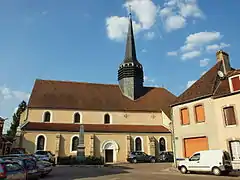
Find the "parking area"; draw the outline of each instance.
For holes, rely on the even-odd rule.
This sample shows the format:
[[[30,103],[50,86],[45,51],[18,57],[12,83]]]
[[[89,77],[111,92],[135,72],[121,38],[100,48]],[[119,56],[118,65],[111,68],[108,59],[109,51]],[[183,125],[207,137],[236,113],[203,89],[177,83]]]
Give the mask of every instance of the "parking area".
[[[172,165],[170,164],[126,164],[122,165],[114,166],[100,168],[92,167],[80,167],[60,166],[54,167],[53,172],[43,179],[50,180],[80,180],[78,179],[85,180],[118,180],[122,179],[127,180],[142,180],[149,179],[153,180],[157,179],[166,180],[204,180],[233,179],[240,179],[240,177],[232,176],[227,176],[229,177],[224,176],[218,177],[211,175],[203,175],[191,174],[183,175],[178,172],[165,171]]]

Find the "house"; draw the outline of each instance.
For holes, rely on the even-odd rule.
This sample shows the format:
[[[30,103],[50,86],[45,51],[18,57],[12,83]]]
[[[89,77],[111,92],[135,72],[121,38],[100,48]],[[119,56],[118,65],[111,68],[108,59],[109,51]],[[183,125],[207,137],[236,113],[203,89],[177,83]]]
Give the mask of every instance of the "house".
[[[0,155],[3,155],[9,153],[11,148],[12,143],[11,143],[5,135],[3,135],[3,131],[4,123],[5,119],[1,117],[0,118]]]
[[[232,159],[235,163],[240,161],[240,109],[240,69],[231,68],[229,55],[221,50],[216,53],[217,63],[190,87],[179,96],[171,106],[172,110],[174,130],[174,135],[176,154],[177,157],[189,157],[195,152],[200,150],[215,149],[223,149],[229,151]]]
[[[144,78],[143,66],[137,59],[133,32],[132,21],[130,16],[127,38],[125,57],[118,70],[118,80],[119,84],[102,84],[47,80],[36,80],[28,103],[28,107],[21,117],[21,139],[19,142],[19,147],[23,147],[33,154],[37,150],[48,150],[53,152],[56,157],[63,157],[72,155],[76,155],[79,138],[80,123],[84,125],[84,130],[85,154],[100,157],[104,157],[105,162],[110,163],[121,162],[125,162],[128,154],[132,151],[143,151],[149,154],[155,155],[162,151],[172,151],[171,134],[169,127],[171,110],[170,105],[174,102],[176,97],[165,88],[147,87],[143,86]]]

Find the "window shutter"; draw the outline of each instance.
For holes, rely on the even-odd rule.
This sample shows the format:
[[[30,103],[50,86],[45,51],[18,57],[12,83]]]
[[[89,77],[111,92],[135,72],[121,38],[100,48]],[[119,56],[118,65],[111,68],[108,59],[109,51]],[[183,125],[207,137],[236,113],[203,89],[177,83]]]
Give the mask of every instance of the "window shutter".
[[[188,109],[186,108],[182,109],[181,110],[181,116],[182,124],[185,125],[189,124],[190,123],[189,118],[189,116]]]
[[[205,120],[204,107],[201,105],[197,105],[199,106],[195,106],[195,110],[196,120],[198,122],[204,122]]]
[[[236,121],[235,116],[234,109],[231,105],[231,107],[228,107],[224,108],[224,110],[225,122],[227,126],[230,125],[236,125]]]
[[[233,91],[236,91],[240,90],[240,78],[238,75],[237,77],[231,78],[232,85],[233,89]]]

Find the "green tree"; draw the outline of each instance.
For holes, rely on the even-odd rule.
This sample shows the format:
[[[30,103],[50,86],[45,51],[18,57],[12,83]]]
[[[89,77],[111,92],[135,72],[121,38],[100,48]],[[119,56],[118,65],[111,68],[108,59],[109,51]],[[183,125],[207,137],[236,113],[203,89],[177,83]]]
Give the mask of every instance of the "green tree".
[[[16,134],[17,128],[19,125],[21,114],[26,110],[27,106],[26,102],[24,101],[22,101],[18,106],[18,108],[14,114],[13,114],[12,118],[12,122],[10,128],[7,132],[7,136],[12,139],[14,138]]]

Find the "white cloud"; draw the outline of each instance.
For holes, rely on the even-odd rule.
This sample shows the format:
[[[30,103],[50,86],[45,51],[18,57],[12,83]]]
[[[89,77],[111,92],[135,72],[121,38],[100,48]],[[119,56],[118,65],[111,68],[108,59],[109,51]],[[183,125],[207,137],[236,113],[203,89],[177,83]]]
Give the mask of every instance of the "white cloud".
[[[191,80],[187,82],[186,88],[188,88],[193,85],[196,81],[197,80]]]
[[[151,40],[155,37],[155,33],[153,32],[149,32],[144,35],[147,40]]]
[[[128,30],[129,19],[126,17],[111,16],[106,19],[107,32],[108,36],[111,40],[116,40],[118,41],[123,40],[124,36],[125,38]],[[133,22],[133,29],[136,34],[141,30],[141,26],[134,21]]]
[[[178,54],[178,52],[176,51],[170,51],[172,52],[167,52],[167,55],[170,56],[177,56]]]
[[[130,0],[132,1],[128,1],[122,5],[126,9],[128,9],[130,5],[132,11],[136,16],[137,21],[133,21],[134,25],[133,24],[135,34],[139,33],[138,32],[151,29],[154,24],[155,24],[157,16],[159,10],[158,6],[154,4],[151,0]],[[126,35],[128,28],[129,22],[129,18],[127,17],[113,16],[106,18],[106,25],[108,37],[112,40],[118,40],[116,41],[122,40]]]
[[[141,51],[142,53],[146,53],[147,51],[144,47]]]
[[[160,11],[160,15],[162,18],[162,20],[164,23],[165,28],[168,32],[182,28],[186,26],[188,19],[192,21],[193,20],[195,20],[195,18],[203,18],[204,16],[203,12],[201,10],[198,5],[196,0],[168,0],[168,1],[164,3],[163,7]]]
[[[8,87],[5,85],[1,86],[0,87],[0,116],[6,117],[9,118],[9,119],[5,121],[4,128],[5,133],[7,128],[8,129],[10,127],[11,123],[11,119],[12,115],[15,111],[16,107],[20,104],[22,100],[28,101],[30,95],[29,94],[29,93],[24,92],[16,90],[13,90]]]
[[[196,51],[193,51],[182,54],[181,59],[184,60],[191,59],[197,57],[201,55],[201,51],[200,51],[194,50]]]
[[[202,46],[210,43],[214,41],[218,40],[222,38],[222,36],[220,32],[199,32],[197,33],[191,34],[187,37],[185,41],[185,45],[180,48],[183,51],[190,51],[196,48],[198,48]]]
[[[178,15],[173,15],[175,16],[170,16],[166,18],[165,27],[168,32],[178,29],[182,28],[186,25],[186,21],[183,17]]]
[[[222,49],[226,47],[229,47],[230,45],[231,44],[221,43],[219,44],[214,44],[206,46],[206,50],[210,52],[214,51],[214,52],[218,50]]]
[[[210,60],[211,59],[205,58],[201,60],[200,61],[200,67],[204,67],[207,66]]]

